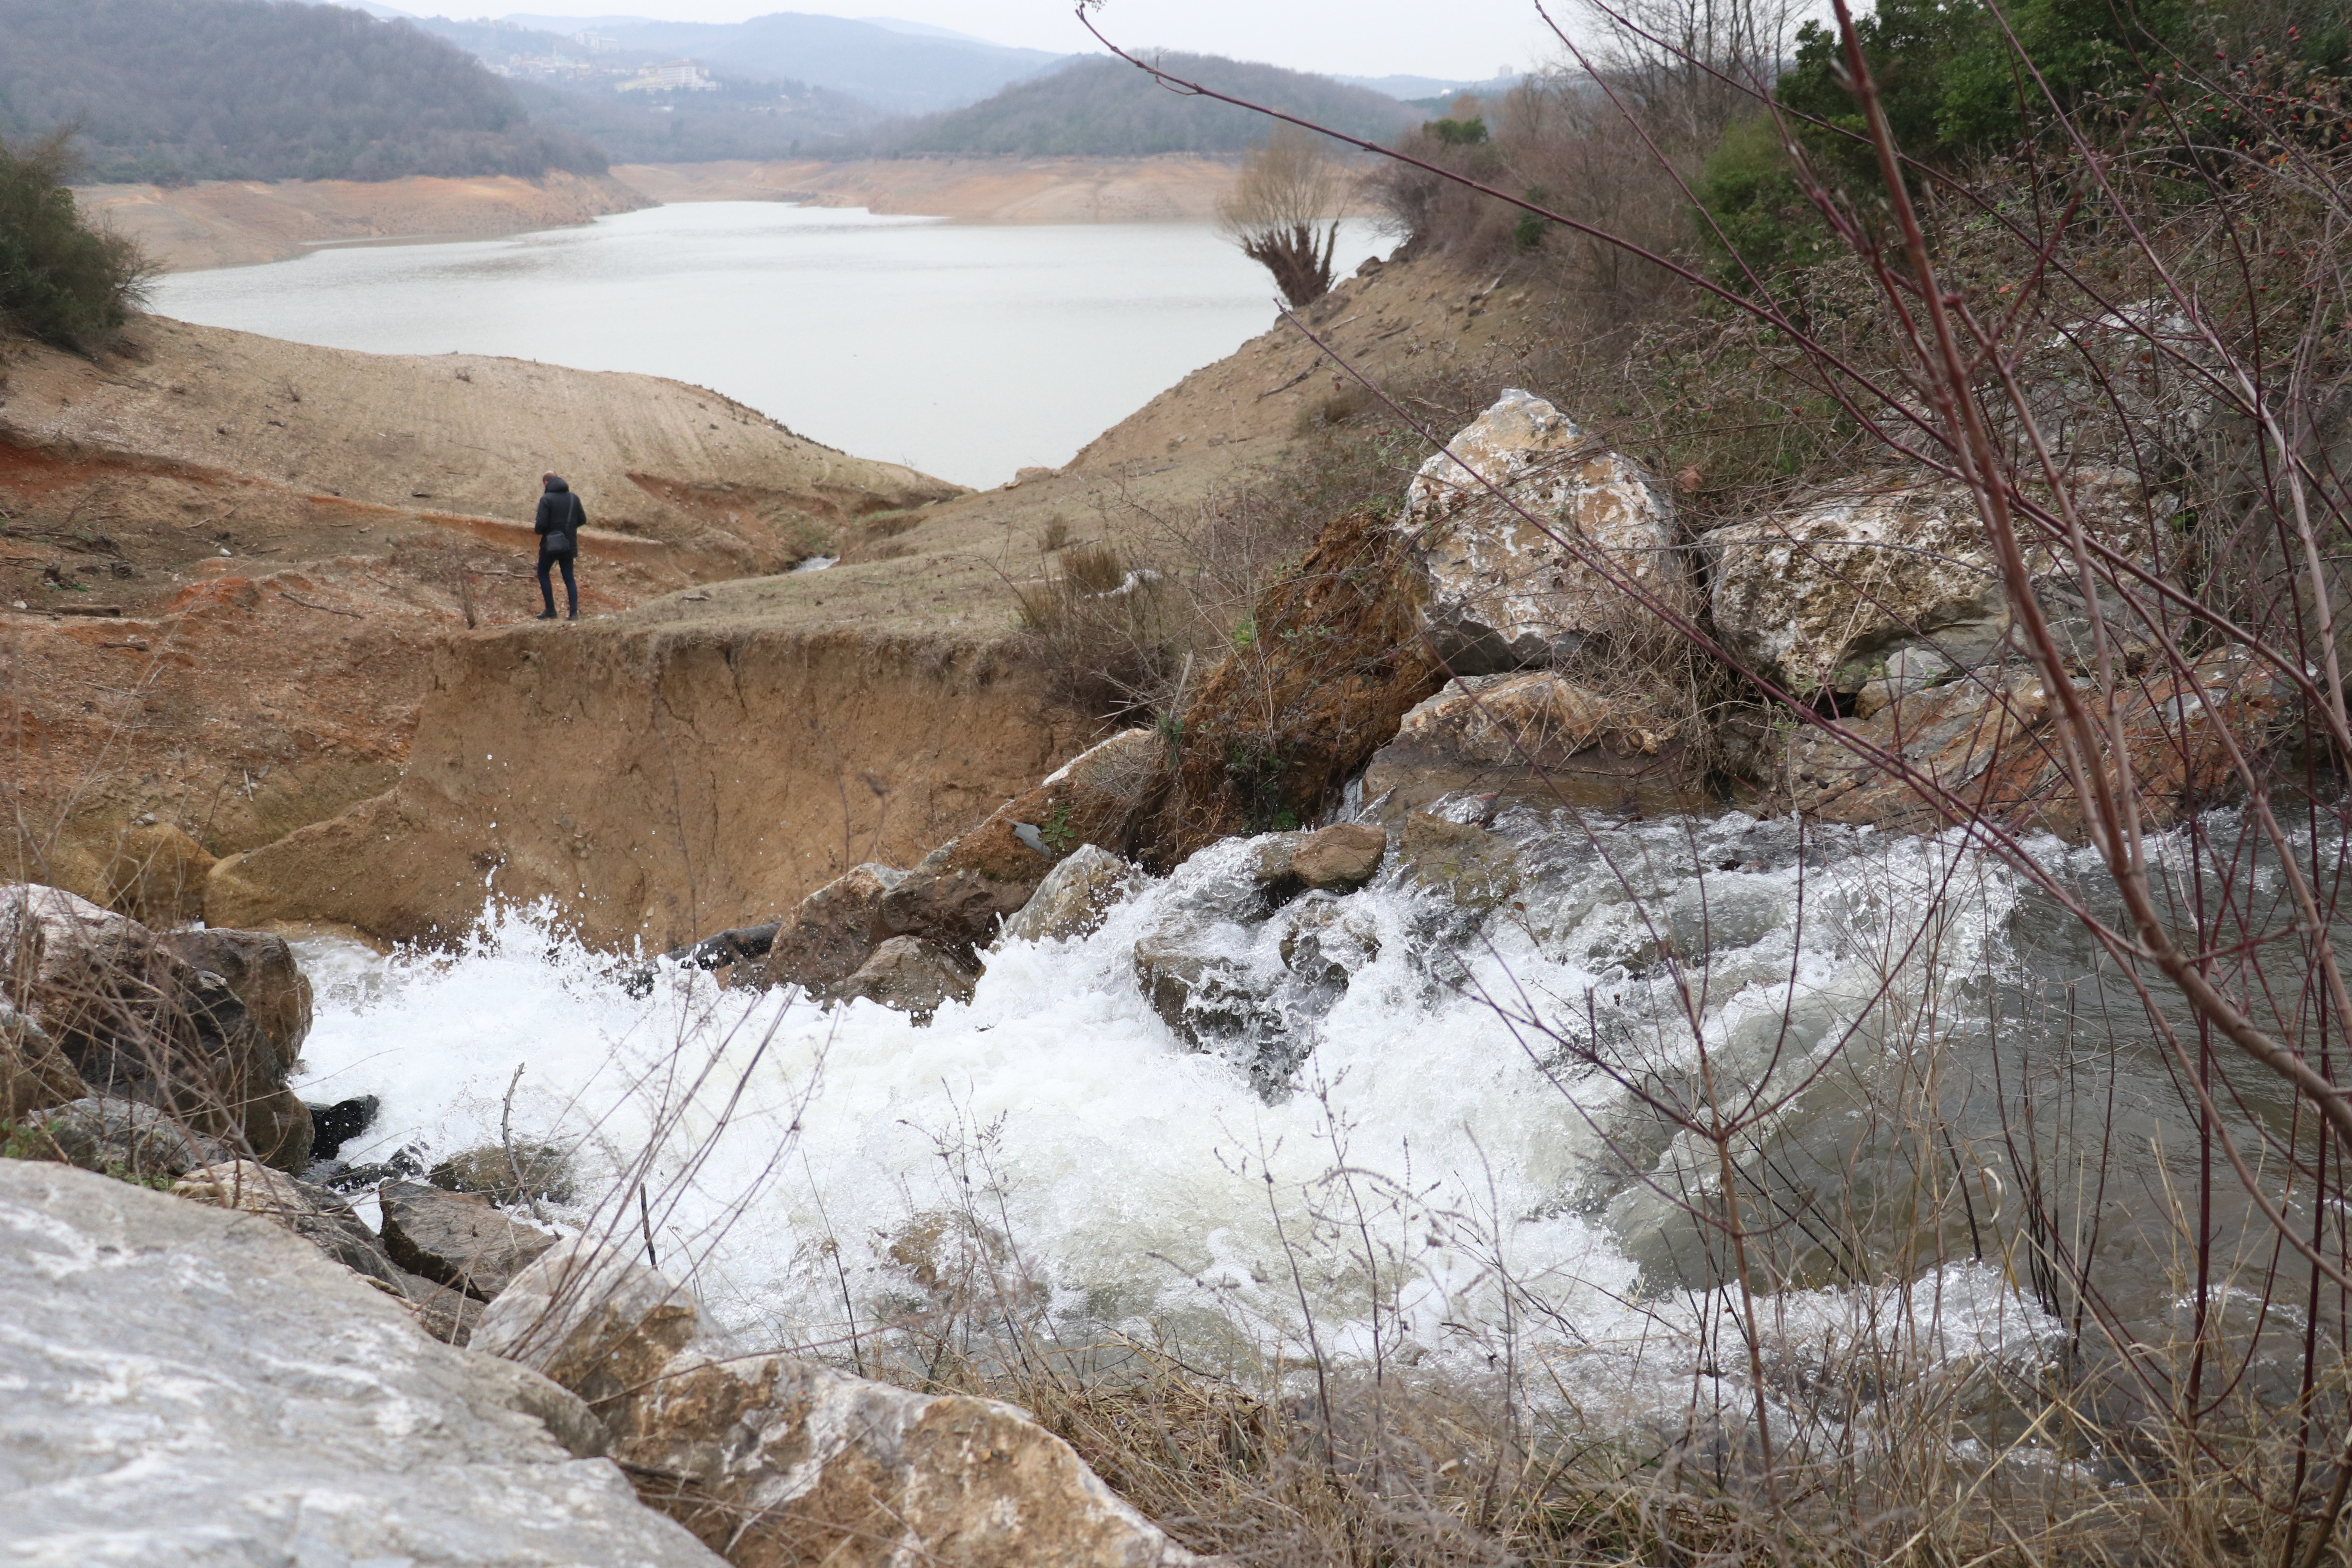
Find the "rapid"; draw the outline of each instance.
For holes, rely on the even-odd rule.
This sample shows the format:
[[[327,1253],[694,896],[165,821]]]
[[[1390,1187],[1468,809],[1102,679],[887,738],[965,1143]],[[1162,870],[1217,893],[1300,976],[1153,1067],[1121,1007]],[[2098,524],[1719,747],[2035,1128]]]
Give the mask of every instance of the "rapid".
[[[1524,1378],[1591,1418],[1643,1425],[1743,1405],[1753,1384],[1725,1342],[1728,1315],[1753,1311],[1761,1341],[1790,1367],[1865,1343],[1916,1370],[2000,1364],[2026,1375],[2082,1334],[2082,1300],[2020,1243],[2032,1225],[2107,1226],[2103,1285],[2133,1321],[2159,1326],[2171,1310],[2162,1214],[2140,1205],[2181,1171],[2159,1133],[2177,1099],[2144,1023],[2128,1024],[2074,924],[2048,895],[1958,837],[1904,837],[1727,814],[1639,821],[1512,809],[1494,824],[1513,852],[1506,880],[1476,890],[1423,879],[1395,852],[1367,888],[1273,905],[1249,871],[1254,845],[1231,839],[1139,886],[1081,939],[997,946],[969,1005],[947,1004],[928,1026],[863,1000],[827,1011],[789,988],[752,994],[672,967],[640,998],[614,957],[583,951],[539,910],[496,909],[456,953],[378,955],[350,942],[303,943],[319,1005],[299,1088],[311,1100],[378,1095],[381,1118],[344,1159],[421,1164],[504,1139],[567,1148],[580,1182],[541,1217],[649,1252],[735,1331],[848,1360],[929,1310],[1024,1310],[1064,1343],[1144,1340],[1208,1364],[1413,1366]],[[1215,975],[1214,1005],[1172,1029],[1139,982],[1136,949],[1147,940],[1189,951]],[[2079,1152],[2091,1111],[2109,1128],[2095,1192]],[[2036,844],[2041,863],[2096,876],[2078,851]],[[1721,1217],[1738,1212],[1743,1270]]]

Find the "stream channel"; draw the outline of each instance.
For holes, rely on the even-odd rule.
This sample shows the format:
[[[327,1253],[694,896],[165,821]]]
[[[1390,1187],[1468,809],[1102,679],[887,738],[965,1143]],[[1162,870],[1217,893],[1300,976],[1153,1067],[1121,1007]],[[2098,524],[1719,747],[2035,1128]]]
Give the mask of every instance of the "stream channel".
[[[1659,1428],[1748,1400],[1722,1236],[1692,1212],[1721,1212],[1722,1168],[1713,1146],[1674,1126],[1673,1108],[1757,1105],[1731,1152],[1758,1279],[1771,1282],[1757,1321],[1792,1402],[1839,1347],[1869,1347],[1882,1392],[1942,1369],[2032,1382],[2097,1335],[2096,1313],[2158,1338],[2179,1315],[2170,1215],[2195,1170],[2178,1092],[2136,1001],[2102,974],[2074,921],[2006,868],[1958,842],[1724,815],[1629,822],[1519,808],[1498,820],[1517,856],[1506,883],[1473,897],[1418,882],[1396,852],[1366,889],[1269,907],[1238,839],[1136,888],[1090,936],[992,950],[974,997],[924,1026],[866,1001],[824,1011],[790,989],[753,995],[674,970],[644,999],[623,987],[624,963],[575,948],[529,910],[499,911],[458,955],[379,957],[350,944],[303,946],[320,996],[304,1096],[380,1095],[382,1121],[347,1159],[434,1158],[512,1135],[572,1148],[579,1190],[547,1217],[654,1247],[735,1329],[846,1357],[977,1276],[1067,1343],[1130,1335],[1213,1364],[1350,1363],[1510,1374],[1588,1421]],[[1223,975],[1217,1015],[1190,1041],[1152,1009],[1133,957],[1141,938],[1175,938]],[[2067,1254],[2093,1259],[2091,1300],[2046,1263],[2051,1224]],[[2036,858],[2071,869],[2097,908],[2097,864],[2047,839]],[[2264,1234],[2224,1213],[2258,1264]]]

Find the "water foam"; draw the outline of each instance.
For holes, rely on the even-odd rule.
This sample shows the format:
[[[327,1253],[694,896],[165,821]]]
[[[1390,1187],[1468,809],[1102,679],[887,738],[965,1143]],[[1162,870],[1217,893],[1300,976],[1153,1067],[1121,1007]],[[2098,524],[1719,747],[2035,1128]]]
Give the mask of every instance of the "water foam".
[[[404,1146],[439,1155],[514,1136],[576,1144],[586,1187],[560,1220],[636,1227],[633,1186],[645,1184],[656,1247],[727,1323],[795,1342],[835,1343],[919,1284],[922,1215],[974,1215],[1001,1237],[999,1260],[1042,1283],[1058,1321],[1303,1353],[1489,1364],[1507,1341],[1633,1398],[1663,1363],[1680,1374],[1700,1365],[1709,1307],[1635,1263],[1626,1227],[1665,1223],[1651,1187],[1614,1170],[1608,1141],[1628,1110],[1625,1088],[1560,1048],[1592,1030],[1635,1043],[1660,1068],[1695,1059],[1697,1041],[1749,1080],[1798,1074],[1897,999],[1953,992],[1998,963],[2013,889],[1998,868],[1937,840],[1801,840],[1791,826],[1733,818],[1609,829],[1517,825],[1528,877],[1517,902],[1476,921],[1391,872],[1346,901],[1345,989],[1290,986],[1281,1025],[1307,1043],[1286,1092],[1268,1094],[1234,1054],[1191,1049],[1150,1006],[1133,971],[1138,940],[1171,928],[1278,992],[1283,925],[1251,909],[1243,845],[1224,845],[1143,889],[1088,938],[1000,948],[968,1005],[948,1004],[928,1027],[867,1002],[823,1012],[790,990],[749,996],[681,972],[632,998],[611,962],[570,943],[541,912],[497,910],[457,955],[378,958],[352,946],[304,945],[320,1001],[300,1088],[308,1099],[378,1094],[382,1119],[344,1157],[377,1160]],[[2049,1326],[1992,1272],[1963,1264],[1923,1282],[1939,1306],[1932,1353],[1973,1355],[2036,1341]],[[1800,1339],[1885,1311],[1873,1289],[1785,1293],[1778,1314]],[[1945,927],[1931,963],[1906,958],[1897,937],[1930,917]],[[1679,944],[1697,1001],[1660,971],[1660,943]]]

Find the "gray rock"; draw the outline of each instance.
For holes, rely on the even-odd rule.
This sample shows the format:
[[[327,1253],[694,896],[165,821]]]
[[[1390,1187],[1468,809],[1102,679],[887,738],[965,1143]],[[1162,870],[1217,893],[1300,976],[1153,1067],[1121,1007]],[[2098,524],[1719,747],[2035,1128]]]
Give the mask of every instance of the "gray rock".
[[[1759,670],[1801,696],[1822,689],[1857,693],[1891,653],[1905,644],[1923,644],[1959,668],[1972,668],[2002,646],[2009,627],[2006,595],[1969,490],[1951,481],[1888,471],[1822,490],[1788,510],[1711,531],[1699,542],[1712,570],[1711,609],[1718,632]],[[2078,512],[2089,535],[2131,557],[2145,555],[2144,491],[2137,478],[2120,469],[2084,468],[2070,477]],[[2040,593],[2058,586],[2069,573],[2064,560],[2022,530],[2027,564]]]
[[[1024,907],[1006,921],[998,942],[1076,939],[1098,929],[1108,911],[1139,882],[1141,872],[1122,858],[1091,844],[1082,844],[1051,869]]]
[[[918,1023],[929,1023],[943,1002],[971,1000],[976,981],[944,947],[919,937],[901,936],[885,942],[852,976],[830,989],[827,999],[839,1002],[864,998],[911,1015]]]
[[[569,1154],[560,1148],[539,1142],[519,1142],[510,1150],[504,1145],[488,1145],[465,1152],[435,1163],[426,1176],[430,1184],[446,1191],[478,1195],[496,1205],[519,1204],[532,1198],[557,1203],[571,1203],[577,1186]]]
[[[1680,605],[1689,597],[1687,566],[1676,550],[1671,503],[1635,463],[1585,436],[1552,405],[1520,389],[1506,389],[1494,405],[1424,464],[1408,489],[1402,528],[1417,531],[1431,593],[1423,611],[1428,634],[1449,668],[1466,675],[1558,662],[1596,638],[1628,641],[1654,636],[1650,613],[1550,535],[1578,537],[1654,596]],[[1538,529],[1495,497],[1481,479],[1501,489],[1550,530]]]
[[[0,1000],[0,1121],[14,1122],[86,1096],[88,1090],[71,1063],[34,1020],[18,1012],[5,1000]]]
[[[1013,1406],[964,1395],[926,1395],[845,1375],[790,1355],[745,1355],[702,1331],[692,1301],[667,1279],[576,1238],[550,1252],[485,1312],[474,1343],[511,1354],[589,1401],[614,1436],[615,1456],[646,1471],[681,1478],[669,1506],[726,1534],[740,1561],[755,1563],[928,1563],[945,1568],[1188,1568],[1198,1560],[1110,1491],[1068,1447]]]
[[[88,1171],[118,1177],[153,1182],[175,1179],[192,1169],[232,1160],[235,1154],[220,1142],[193,1132],[164,1111],[145,1104],[106,1097],[87,1097],[42,1114],[38,1129],[62,1162]]]
[[[485,1303],[453,1288],[403,1271],[398,1281],[420,1328],[431,1338],[442,1343],[467,1346],[485,1308]]]
[[[1609,695],[1549,671],[1457,679],[1406,713],[1394,738],[1375,755],[1363,775],[1365,794],[1392,824],[1449,795],[1486,795],[1547,810],[1559,806],[1612,811],[1631,805],[1648,813],[1697,809],[1708,803],[1692,785],[1674,723],[1636,695]]]
[[[424,1568],[714,1568],[721,1562],[676,1524],[646,1509],[612,1462],[586,1457],[601,1440],[579,1399],[520,1366],[429,1342],[404,1309],[276,1226],[53,1164],[0,1162],[0,1531],[13,1562],[58,1568],[98,1563],[322,1568],[395,1562]]]
[[[384,1248],[403,1269],[484,1300],[493,1300],[523,1268],[556,1243],[556,1236],[509,1217],[479,1197],[408,1182],[387,1182],[379,1189]]]
[[[267,1027],[222,973],[193,964],[142,924],[55,888],[16,883],[0,888],[0,996],[37,1019],[93,1092],[163,1107],[204,1134],[245,1142],[260,1158],[282,1169],[299,1170],[309,1162],[310,1116],[284,1082],[293,1059],[278,1048],[288,1035],[290,1002],[274,990],[286,980],[266,951],[279,940],[253,933],[249,943],[213,942],[227,962],[249,951]],[[300,1007],[307,1010],[307,988],[296,974]]]
[[[235,1160],[191,1170],[173,1186],[176,1195],[215,1206],[258,1215],[300,1237],[343,1267],[393,1294],[406,1298],[408,1276],[395,1266],[377,1237],[363,1225],[347,1204],[328,1189],[307,1184],[248,1160]]]

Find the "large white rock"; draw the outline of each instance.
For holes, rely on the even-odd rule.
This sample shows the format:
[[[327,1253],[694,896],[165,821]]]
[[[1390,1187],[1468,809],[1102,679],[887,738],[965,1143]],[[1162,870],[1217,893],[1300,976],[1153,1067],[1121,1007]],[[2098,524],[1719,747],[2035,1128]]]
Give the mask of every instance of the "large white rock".
[[[1987,658],[2009,628],[2006,598],[1969,492],[1957,483],[1889,471],[1820,491],[1785,511],[1712,531],[1699,541],[1712,570],[1711,607],[1717,629],[1753,667],[1801,694],[1829,686],[1853,691],[1873,676],[1882,658],[1907,642],[1925,641],[1955,667],[1969,668]],[[2091,534],[2137,558],[2147,554],[2141,487],[2121,469],[2087,469],[2072,479],[2077,512]],[[2030,568],[2053,611],[2063,612],[2064,562],[2021,528]]]
[[[682,1290],[623,1255],[578,1238],[554,1247],[500,1293],[474,1331],[475,1346],[512,1355],[585,1398],[614,1434],[616,1455],[646,1474],[677,1478],[677,1513],[742,1563],[825,1563],[842,1568],[1190,1568],[1200,1562],[1113,1494],[1068,1446],[1010,1405],[963,1395],[927,1395],[841,1373],[787,1354],[747,1353],[709,1334]]]
[[[60,1165],[0,1160],[0,1536],[8,1563],[72,1568],[96,1563],[349,1568],[363,1563],[459,1568],[713,1568],[720,1562],[676,1524],[644,1507],[611,1460],[588,1458],[604,1436],[575,1398],[514,1363],[434,1343],[417,1331],[404,1309],[267,1219],[211,1207]]]
[[[1683,607],[1687,595],[1688,568],[1675,550],[1671,504],[1634,462],[1586,436],[1552,405],[1521,389],[1506,389],[1495,405],[1423,466],[1408,489],[1402,526],[1421,533],[1420,556],[1431,582],[1424,616],[1440,652],[1455,674],[1488,673],[1556,662],[1597,638],[1637,638],[1655,634],[1654,616],[1552,536],[1573,536],[1609,554],[1619,573],[1665,602]],[[1546,524],[1538,528],[1493,494],[1482,478]]]

